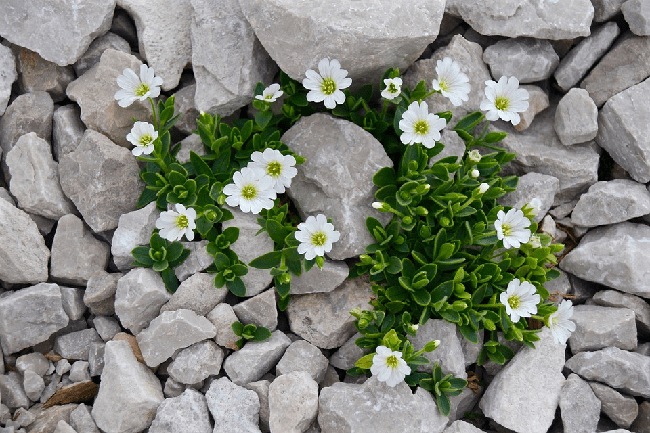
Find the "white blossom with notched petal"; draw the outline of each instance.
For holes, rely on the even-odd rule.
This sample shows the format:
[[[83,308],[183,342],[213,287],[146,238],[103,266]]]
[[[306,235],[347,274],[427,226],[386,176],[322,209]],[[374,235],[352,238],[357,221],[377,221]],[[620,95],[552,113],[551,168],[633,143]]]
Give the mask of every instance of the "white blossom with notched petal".
[[[267,148],[262,152],[256,151],[251,154],[251,161],[247,166],[254,169],[260,170],[269,176],[273,181],[273,187],[276,193],[285,193],[285,188],[291,185],[292,178],[297,175],[297,170],[294,166],[296,162],[295,158],[291,155],[283,155],[280,151],[273,149]]]
[[[261,95],[256,95],[255,98],[259,100],[270,102],[275,102],[279,97],[283,95],[284,91],[280,90],[280,84],[275,83],[267,87],[266,87]]]
[[[225,201],[228,205],[234,207],[238,205],[242,212],[251,212],[258,215],[262,209],[271,209],[274,205],[274,200],[277,194],[273,188],[273,180],[261,170],[255,169],[249,167],[245,167],[233,174],[233,183],[226,185],[223,189],[223,193],[228,196]]]
[[[332,243],[338,241],[340,237],[340,233],[334,230],[333,224],[327,222],[327,218],[322,214],[319,214],[315,217],[310,215],[305,222],[298,224],[298,229],[295,233],[295,237],[300,243],[298,247],[297,252],[305,255],[305,259],[309,260],[313,259],[317,256],[324,256],[325,253],[331,251],[332,247]]]
[[[325,107],[331,109],[335,108],[337,104],[341,104],[345,102],[345,95],[341,90],[350,86],[352,81],[351,78],[347,78],[347,70],[342,69],[339,61],[335,59],[330,62],[328,59],[323,59],[318,63],[319,74],[313,70],[307,70],[305,74],[307,78],[303,79],[303,86],[308,89],[307,100],[314,102],[324,102]]]
[[[402,83],[402,79],[398,77],[394,78],[384,79],[385,89],[381,91],[381,96],[387,99],[391,100],[400,95]]]
[[[576,327],[575,323],[569,320],[573,314],[573,309],[572,302],[568,300],[562,300],[556,312],[552,313],[549,317],[549,327],[556,343],[561,344],[565,344],[573,331],[575,331]]]
[[[118,102],[121,107],[127,107],[137,100],[143,101],[149,98],[154,98],[159,96],[160,92],[160,87],[163,82],[162,78],[154,76],[154,70],[143,63],[140,67],[140,77],[132,69],[128,68],[124,69],[123,74],[117,77],[117,83],[121,89],[116,92],[114,97]]]
[[[181,239],[185,235],[188,241],[194,240],[194,233],[193,231],[196,227],[195,221],[196,217],[196,211],[192,208],[186,208],[181,204],[175,204],[176,211],[165,211],[161,213],[155,224],[156,228],[160,229],[159,235],[163,238],[173,242]]]
[[[446,125],[446,120],[432,113],[428,113],[428,106],[426,102],[419,103],[416,100],[409,105],[407,110],[403,113],[402,118],[399,122],[399,127],[403,132],[400,137],[402,143],[411,145],[419,142],[428,148],[433,148],[437,140],[441,138],[440,132]]]
[[[470,161],[476,163],[480,162],[480,161],[482,157],[478,150],[474,149],[475,150],[471,150],[468,154],[468,157]]]
[[[529,240],[528,242],[531,247],[535,248],[539,248],[542,246],[540,237],[537,235],[531,235]]]
[[[519,124],[520,120],[519,112],[523,112],[527,110],[529,105],[528,101],[529,95],[525,89],[518,89],[519,83],[516,77],[509,78],[502,76],[497,83],[491,80],[486,81],[485,96],[487,97],[480,103],[480,109],[487,112],[485,116],[487,120],[494,121],[500,118],[506,121],[510,121],[514,125]]]
[[[138,156],[143,154],[147,155],[152,153],[154,149],[153,141],[158,137],[158,133],[155,129],[154,126],[146,122],[136,121],[129,134],[126,135],[127,140],[135,146],[132,150],[133,155]]]
[[[517,278],[509,282],[506,292],[500,293],[500,301],[505,306],[506,312],[511,318],[512,322],[515,323],[519,321],[521,317],[530,317],[537,312],[537,305],[541,299],[540,295],[536,293],[536,289],[534,285],[527,281],[521,281]]]
[[[459,65],[450,58],[446,57],[442,60],[437,60],[436,72],[438,75],[438,79],[433,79],[432,84],[433,89],[440,91],[443,96],[447,97],[454,106],[461,106],[463,101],[468,101],[468,95],[471,89],[468,76],[460,71]]]
[[[376,349],[376,353],[373,357],[373,363],[370,369],[372,374],[381,382],[385,382],[388,386],[393,387],[404,380],[405,376],[411,374],[411,369],[402,358],[402,353],[397,351],[391,351],[388,347],[382,346],[378,346]]]
[[[531,231],[526,227],[529,227],[531,223],[529,219],[525,217],[522,211],[517,209],[511,209],[505,214],[501,209],[497,214],[497,219],[494,224],[497,234],[497,238],[503,241],[504,248],[508,249],[512,247],[519,248],[522,243],[527,243],[531,235]]]

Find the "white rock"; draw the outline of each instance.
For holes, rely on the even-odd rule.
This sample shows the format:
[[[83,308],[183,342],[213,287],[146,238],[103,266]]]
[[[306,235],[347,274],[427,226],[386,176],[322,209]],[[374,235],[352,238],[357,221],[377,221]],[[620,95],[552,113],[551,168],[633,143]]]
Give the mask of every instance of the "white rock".
[[[269,387],[269,408],[270,414],[269,425],[271,432],[302,433],[312,424],[318,413],[318,385],[308,372],[301,371],[296,371],[281,375],[272,382]]]
[[[259,399],[254,391],[248,390],[231,382],[228,378],[222,377],[212,383],[206,394],[207,404],[215,422],[213,433],[231,433],[235,432],[260,433],[258,425],[259,403]]]
[[[118,280],[115,296],[115,312],[123,327],[130,330],[136,334],[148,326],[152,320],[158,316],[161,306],[171,298],[171,294],[167,290],[162,279],[158,273],[148,268],[135,268]]]

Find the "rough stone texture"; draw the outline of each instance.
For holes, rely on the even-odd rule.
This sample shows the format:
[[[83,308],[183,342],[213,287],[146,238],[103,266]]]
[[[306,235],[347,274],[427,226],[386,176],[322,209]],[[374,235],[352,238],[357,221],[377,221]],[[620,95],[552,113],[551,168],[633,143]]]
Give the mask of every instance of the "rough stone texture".
[[[587,383],[577,375],[572,373],[567,379],[562,388],[559,403],[564,430],[578,433],[591,433],[596,431],[601,409],[601,403]]]
[[[220,371],[224,356],[223,350],[210,340],[200,342],[179,351],[175,358],[167,368],[170,377],[179,383],[188,384],[194,384],[200,382],[210,376],[216,376]]]
[[[621,179],[616,179],[608,182],[602,181],[598,182],[590,187],[587,193],[582,194],[571,215],[571,221],[578,225],[588,227],[613,224],[629,220],[644,215],[650,214],[650,193],[644,185],[631,180]]]
[[[181,282],[185,280],[190,276],[196,273],[204,270],[214,263],[214,257],[207,253],[206,247],[208,243],[207,239],[202,241],[190,242],[182,242],[184,248],[190,250],[190,253],[184,262],[175,268],[174,270],[177,277]]]
[[[113,95],[121,88],[117,84],[117,76],[122,75],[124,68],[129,68],[139,74],[141,61],[133,55],[112,49],[107,49],[100,58],[100,62],[68,86],[66,91],[69,98],[78,103],[81,108],[81,119],[88,128],[104,134],[115,143],[124,147],[131,148],[132,144],[126,140],[126,136],[130,131],[133,125],[133,118],[144,121],[151,119],[152,112],[149,101],[137,101],[125,108],[119,106]]]
[[[83,296],[84,292],[82,288],[60,287],[62,298],[62,304],[65,312],[71,320],[78,320],[82,318],[86,308],[85,304],[83,302]]]
[[[361,384],[336,383],[329,387],[322,389],[319,398],[319,407],[318,422],[322,433],[336,433],[343,432],[356,433],[385,431],[387,426],[399,426],[399,431],[419,433],[440,433],[445,429],[449,418],[441,416],[430,393],[420,388],[413,394],[405,382],[398,383],[395,387],[391,387],[373,377]]]
[[[321,270],[316,265],[309,271],[298,276],[292,276],[290,294],[304,294],[326,292],[330,292],[336,288],[345,281],[349,273],[349,266],[343,261],[337,261],[327,260]]]
[[[54,431],[54,433],[77,433],[67,422],[63,420],[59,420]]]
[[[556,344],[548,328],[544,328],[539,334],[540,340],[535,343],[536,349],[523,348],[515,356],[495,377],[488,387],[480,402],[480,406],[486,416],[491,418],[502,426],[521,433],[534,433],[548,430],[555,416],[555,412],[559,402],[561,392],[565,379],[561,372],[565,361],[565,344]]]
[[[125,275],[117,272],[112,274],[102,271],[92,275],[88,281],[84,295],[84,302],[89,308],[94,315],[113,315],[115,312],[114,303],[118,280]]]
[[[23,388],[22,383],[23,382],[21,377],[18,373],[10,371],[5,375],[0,375],[0,399],[4,405],[12,409],[16,409],[21,407],[27,409],[31,404]]]
[[[650,131],[650,125],[643,120],[650,116],[650,107],[642,102],[650,96],[650,80],[647,80],[612,97],[604,106],[598,116],[599,131],[596,140],[601,147],[606,150],[617,163],[626,170],[633,179],[641,183],[647,183],[650,179],[650,145],[646,139]]]
[[[13,84],[17,77],[15,62],[15,58],[10,48],[3,45],[0,48],[0,116],[5,112],[11,93],[12,84]],[[0,150],[0,157],[2,153]]]
[[[339,347],[344,343],[355,333],[354,318],[348,313],[355,308],[369,308],[368,303],[372,295],[369,282],[362,277],[351,280],[347,280],[335,290],[329,293],[321,293],[293,296],[291,301],[286,311],[287,313],[291,330],[319,348],[329,349]]]
[[[112,317],[98,316],[93,319],[93,326],[102,339],[102,340],[107,341],[111,340],[117,333],[121,332],[121,328],[117,320]]]
[[[11,224],[0,224],[0,280],[9,283],[36,283],[46,281],[48,277],[48,261],[51,253],[46,246],[44,240],[35,223],[26,213],[5,200],[0,200],[0,221],[11,221]]]
[[[269,387],[269,408],[270,414],[269,425],[272,432],[302,433],[309,427],[316,418],[318,413],[318,385],[308,372],[301,371],[296,371],[281,375],[272,382]]]
[[[637,417],[639,411],[639,407],[634,397],[626,396],[607,386],[597,382],[590,382],[589,384],[595,395],[600,401],[602,410],[606,415],[620,427],[628,428]]]
[[[414,1],[398,4],[387,0],[358,2],[351,8],[347,2],[340,0],[320,5],[282,0],[265,1],[259,0],[241,0],[240,4],[243,12],[262,44],[281,69],[294,79],[302,80],[307,69],[314,69],[322,58],[338,59],[344,69],[348,70],[353,82],[372,79],[374,84],[389,67],[404,69],[412,64],[437,36],[445,5],[445,1]],[[286,29],[295,29],[296,33],[290,40],[286,38]],[[332,28],[334,22],[339,24]]]
[[[272,288],[264,292],[249,299],[235,305],[233,309],[240,322],[246,325],[251,323],[259,327],[262,326],[267,328],[272,331],[276,329],[278,324],[278,312],[276,306],[275,290]]]
[[[71,412],[77,408],[78,404],[63,404],[65,405],[56,406],[40,411],[36,417],[36,421],[29,426],[29,433],[53,433],[59,421],[61,420],[68,422]]]
[[[215,423],[213,433],[230,433],[235,432],[258,433],[260,432],[258,425],[258,417],[260,405],[257,395],[254,391],[246,389],[228,380],[228,378],[223,377],[213,382],[205,395],[208,407],[214,419]]]
[[[70,425],[79,433],[100,433],[92,417],[88,408],[85,404],[81,403],[75,410],[70,413]]]
[[[562,144],[569,145],[588,142],[596,137],[598,130],[598,109],[586,90],[577,88],[572,88],[559,102],[555,115],[555,129]]]
[[[114,15],[110,31],[114,33],[128,41],[130,45],[136,47],[138,43],[137,40],[137,32],[133,20],[127,12],[119,8],[117,8]]]
[[[620,32],[618,25],[614,22],[608,22],[603,25],[594,31],[591,35],[584,39],[569,51],[562,59],[554,74],[557,84],[563,91],[567,91],[578,83],[582,78],[609,48],[618,36]]]
[[[646,36],[650,35],[650,3],[646,0],[629,0],[624,2],[621,7],[625,20],[629,24],[631,32],[638,36]]]
[[[40,376],[44,376],[48,371],[50,366],[50,362],[41,353],[33,352],[28,354],[20,356],[16,360],[15,366],[16,370],[22,374],[29,370],[33,371]]]
[[[641,82],[650,76],[650,38],[631,36],[614,46],[598,63],[580,85],[580,87],[587,90],[597,106],[601,107],[611,97]],[[643,118],[641,114],[637,113],[636,118]]]
[[[650,432],[650,402],[644,400],[639,406],[639,414],[634,422],[630,427],[631,431],[638,433],[646,433]]]
[[[108,264],[110,249],[107,244],[95,238],[78,217],[71,213],[60,218],[52,243],[51,272],[52,279],[59,282],[80,285],[86,285],[89,279],[98,272],[105,270]]]
[[[206,148],[201,139],[197,134],[193,134],[180,141],[181,148],[176,156],[177,160],[182,163],[190,162],[190,150],[200,156],[206,155]],[[225,205],[226,208],[231,209],[232,213],[232,208],[230,208]],[[179,108],[175,108],[175,110],[179,110]],[[196,125],[194,128],[196,129]]]
[[[19,1],[12,1],[4,8],[5,12],[0,19],[0,36],[15,44],[37,52],[44,59],[62,66],[74,63],[86,50],[94,38],[106,32],[110,27],[115,5],[115,0],[104,1],[82,0],[63,4],[54,0],[38,0],[26,3]]]
[[[127,342],[121,341],[111,341],[106,343],[105,352],[105,365],[102,373],[99,391],[93,405],[92,415],[99,428],[106,433],[133,432],[142,431],[150,425],[154,418],[156,409],[164,400],[161,386],[159,381],[151,370],[137,361]]]
[[[156,416],[149,429],[149,433],[184,433],[188,432],[199,433],[212,433],[212,429],[210,423],[207,403],[204,395],[197,391],[192,389],[187,389],[177,397],[166,399],[158,408],[156,412]]]
[[[275,365],[282,356],[291,343],[291,340],[281,331],[275,330],[269,339],[260,342],[248,341],[241,350],[235,352],[228,356],[223,364],[224,370],[230,379],[237,385],[244,385],[250,382],[257,381]]]
[[[587,380],[601,382],[632,395],[650,398],[650,357],[633,352],[629,352],[615,347],[608,347],[602,350],[591,352],[582,352],[575,355],[566,362],[566,367]]]
[[[319,384],[323,381],[328,365],[328,360],[317,347],[304,340],[299,340],[293,342],[286,350],[276,367],[276,372],[278,376],[287,374],[298,371],[302,371],[308,373],[313,380]]]
[[[550,106],[549,102],[549,98],[546,91],[535,85],[522,85],[521,88],[525,89],[529,94],[528,103],[529,101],[528,109],[520,114],[520,123],[514,127],[518,131],[522,131],[528,128],[534,120],[535,116]]]
[[[117,226],[112,238],[111,251],[115,265],[122,271],[126,271],[132,268],[132,264],[134,260],[131,252],[135,247],[148,244],[156,222],[160,215],[156,207],[156,203],[153,202],[140,209],[120,215]]]
[[[95,329],[91,328],[59,336],[56,340],[54,347],[55,352],[64,358],[71,360],[87,360],[90,345],[94,342],[102,342],[101,338]]]
[[[270,382],[267,380],[259,380],[261,381],[251,382],[245,385],[245,388],[252,390],[258,395],[260,405],[259,414],[259,426],[261,431],[265,433],[269,432],[269,420],[270,416],[269,409],[269,390]]]
[[[23,386],[26,396],[32,401],[38,401],[45,387],[45,384],[43,378],[32,370],[26,370],[23,375]]]
[[[590,351],[612,346],[627,350],[633,350],[637,345],[637,335],[634,311],[626,308],[616,308],[591,305],[576,305],[574,309],[574,313],[571,319],[576,325],[576,329],[571,335],[568,342],[572,352]]]
[[[356,361],[366,354],[363,349],[356,345],[356,339],[361,338],[363,334],[357,333],[346,342],[330,357],[329,361],[332,366],[343,370],[347,370],[353,367]]]
[[[123,327],[130,330],[136,334],[149,325],[151,321],[159,315],[161,306],[171,298],[171,294],[167,290],[162,279],[158,273],[148,268],[135,268],[118,280],[115,296],[115,312]]]
[[[146,364],[151,367],[156,367],[173,355],[176,350],[184,348],[203,340],[215,337],[216,330],[209,320],[189,310],[182,309],[172,312],[164,312],[152,321],[148,328],[139,333],[136,338]]]
[[[559,58],[549,41],[530,38],[510,38],[498,42],[485,49],[483,56],[484,62],[488,64],[493,78],[498,81],[501,76],[512,76],[517,77],[520,83],[532,83],[549,78],[558,66]]]
[[[172,295],[169,301],[161,307],[160,311],[174,311],[180,309],[188,309],[193,311],[199,315],[204,316],[214,309],[216,305],[223,301],[227,293],[227,289],[223,288],[219,289],[215,288],[213,282],[214,278],[213,274],[203,273],[196,273],[182,282],[176,291]]]
[[[91,377],[89,373],[89,363],[86,361],[77,361],[72,364],[69,376],[69,379],[73,382],[77,383],[78,382],[90,381]]]
[[[608,307],[627,308],[631,310],[635,313],[637,331],[645,336],[650,336],[650,305],[639,297],[623,293],[613,290],[605,290],[597,292],[592,299],[596,304]]]
[[[217,332],[215,339],[218,345],[229,349],[238,350],[236,343],[240,337],[236,336],[231,326],[238,319],[231,306],[225,303],[219,304],[206,316],[216,328]]]
[[[27,93],[41,91],[45,91],[49,93],[55,103],[61,101],[66,97],[65,90],[68,84],[75,79],[74,69],[70,66],[61,66],[45,60],[36,53],[25,48],[15,47],[16,61],[17,70],[19,74],[19,78],[18,82],[21,93]]]
[[[445,429],[443,433],[480,433],[484,431],[476,427],[468,422],[461,420],[456,420],[446,429]]]
[[[139,362],[146,365],[142,356],[142,353],[136,339],[133,335],[123,332],[119,332],[113,339],[113,341],[125,341],[129,344],[134,355]]]
[[[296,153],[306,158],[306,162],[297,167],[298,173],[287,190],[288,195],[294,200],[303,220],[309,215],[324,214],[331,219],[335,229],[340,232],[340,238],[326,255],[336,261],[356,256],[364,252],[367,245],[375,241],[365,227],[366,217],[373,216],[383,223],[389,222],[388,214],[382,214],[371,207],[376,189],[371,178],[380,168],[393,165],[382,145],[368,132],[348,121],[334,118],[327,114],[320,113],[302,118],[283,135],[281,141],[285,143]]]
[[[85,222],[96,232],[110,230],[117,227],[119,218],[122,214],[135,210],[142,186],[139,177],[139,170],[138,165],[132,154],[126,149],[116,145],[103,135],[92,130],[87,130],[76,150],[62,157],[59,164],[59,170],[61,185],[66,194],[73,202],[84,218]]]
[[[73,66],[77,76],[80,76],[89,70],[99,62],[103,52],[108,49],[112,49],[130,54],[131,54],[130,46],[128,41],[114,33],[110,31],[95,39],[93,41],[83,55]],[[159,72],[157,68],[155,72]]]
[[[175,94],[174,109],[176,113],[182,113],[181,117],[173,126],[186,134],[191,134],[193,130],[197,130],[197,119],[200,113],[196,106],[195,102],[196,84],[191,84],[181,88]],[[205,154],[204,147],[198,135],[193,134],[183,140],[183,146],[176,158],[181,161],[183,156],[189,162],[189,151],[184,152],[184,148],[188,147],[186,141],[192,138],[192,142],[197,144],[198,149],[194,151],[200,155]]]
[[[194,101],[198,110],[227,116],[251,101],[255,85],[259,82],[270,84],[278,69],[260,43],[243,13],[239,2],[235,0],[222,1],[218,9],[210,0],[189,0],[193,9],[191,24],[188,28],[191,32],[192,56],[191,60],[196,81]],[[273,28],[286,28],[284,24],[274,20],[272,24]],[[258,17],[262,11],[258,10],[254,16]],[[222,48],[215,51],[215,45]],[[299,27],[290,27],[298,31]]]
[[[608,20],[619,12],[621,8],[621,5],[627,0],[591,0],[594,7],[594,22],[602,22]]]
[[[559,188],[559,181],[556,177],[539,173],[531,172],[520,177],[516,190],[499,199],[499,204],[519,209],[526,204],[530,203],[534,198],[538,198],[541,202],[541,206],[537,214],[532,221],[539,223],[544,217],[553,204],[557,192]]]
[[[52,144],[53,155],[55,160],[59,161],[62,156],[75,150],[80,142],[86,128],[82,122],[80,116],[80,110],[76,104],[72,104],[59,107],[54,111],[53,117]]]
[[[46,340],[54,333],[67,325],[69,320],[67,315],[63,309],[61,293],[58,285],[49,283],[41,283],[34,286],[22,289],[0,298],[0,340],[3,352],[6,356]]]
[[[426,352],[422,354],[432,362],[426,365],[418,366],[416,371],[426,372],[430,372],[433,366],[436,361],[441,367],[444,375],[451,373],[456,377],[465,379],[467,376],[465,369],[465,362],[460,340],[457,335],[456,330],[456,325],[441,319],[430,319],[425,324],[420,326],[415,337],[409,335],[408,338],[413,344],[415,351],[421,350],[429,342],[435,340],[440,340],[440,346],[432,352]]]
[[[600,227],[591,230],[581,239],[580,244],[569,253],[560,263],[560,267],[565,271],[582,279],[602,284],[624,292],[650,298],[650,286],[649,271],[645,265],[649,259],[650,227],[644,225],[626,222],[610,226]]]

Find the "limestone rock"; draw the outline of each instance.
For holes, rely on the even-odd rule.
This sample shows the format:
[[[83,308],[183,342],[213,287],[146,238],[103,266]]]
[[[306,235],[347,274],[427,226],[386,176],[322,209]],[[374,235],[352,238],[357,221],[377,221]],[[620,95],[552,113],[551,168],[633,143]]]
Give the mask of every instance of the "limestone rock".
[[[623,13],[625,20],[629,25],[631,32],[638,36],[646,36],[650,35],[650,3],[646,0],[629,0],[622,4],[621,9]]]
[[[580,432],[589,433],[596,431],[601,409],[601,403],[587,383],[577,375],[572,373],[567,379],[562,388],[559,404],[561,411],[562,423],[565,430],[578,433]]]
[[[258,421],[259,407],[259,400],[255,392],[244,388],[233,383],[227,378],[223,377],[212,383],[205,396],[206,398],[208,407],[214,419],[215,423],[213,433],[227,433],[236,432],[259,433]]]
[[[53,118],[52,143],[53,155],[55,160],[59,161],[63,155],[74,151],[77,147],[83,136],[85,129],[85,125],[81,121],[79,108],[75,105],[65,105],[58,108],[54,111]]]
[[[5,111],[10,98],[12,85],[17,77],[15,63],[15,58],[10,48],[3,46],[0,47],[0,115],[4,114]]]
[[[88,408],[85,404],[80,403],[77,408],[70,413],[70,425],[79,433],[100,433],[96,426],[95,422],[92,417]]]
[[[639,406],[639,413],[635,421],[630,427],[635,433],[648,433],[650,430],[650,402],[644,400]]]
[[[365,351],[354,343],[358,338],[362,337],[362,334],[356,333],[346,342],[330,357],[329,362],[332,366],[343,370],[347,370],[353,367],[356,361],[365,355]]]
[[[555,115],[555,129],[562,144],[569,145],[588,142],[596,137],[598,130],[598,109],[586,90],[577,88],[573,88],[560,100]]]
[[[639,297],[632,295],[619,292],[615,290],[603,290],[595,294],[593,298],[592,298],[595,304],[608,307],[627,308],[635,312],[637,331],[645,336],[650,336],[650,305]]]
[[[196,86],[195,83],[183,87],[174,94],[175,98],[174,109],[176,113],[183,113],[174,126],[176,128],[183,132],[191,135],[182,141],[184,141],[192,137],[195,139],[198,138],[199,152],[194,151],[200,155],[205,154],[204,147],[199,136],[191,132],[197,129],[197,119],[200,113],[196,106],[195,100]],[[181,162],[180,154],[187,153],[187,159],[189,162],[189,152],[183,152],[183,148],[187,146],[184,144],[176,158]]]
[[[131,330],[135,335],[149,325],[152,320],[158,316],[161,306],[169,300],[171,295],[167,290],[162,279],[158,273],[148,268],[135,268],[118,280],[115,296],[115,312],[124,328]]]
[[[606,414],[611,420],[621,427],[628,428],[637,417],[639,412],[639,408],[636,400],[632,397],[624,395],[606,385],[596,382],[589,382],[590,385],[596,397],[600,400],[601,404],[602,412]]]
[[[220,303],[206,316],[216,328],[217,333],[215,339],[218,345],[229,349],[238,350],[236,343],[240,337],[236,336],[231,326],[238,319],[231,306],[225,303]]]
[[[483,59],[490,67],[492,76],[497,82],[501,76],[515,76],[521,84],[541,81],[550,77],[559,64],[559,58],[549,41],[530,38],[510,38],[498,42],[485,49]]]
[[[4,375],[0,375],[0,396],[3,404],[11,409],[15,409],[22,408],[27,409],[31,404],[22,385],[23,381],[18,373],[11,371]]]
[[[417,371],[426,372],[430,373],[435,362],[441,366],[443,375],[451,373],[456,377],[465,379],[467,376],[465,369],[465,362],[460,340],[457,335],[456,330],[456,325],[441,319],[429,319],[425,324],[420,326],[415,337],[409,335],[408,338],[413,344],[415,351],[421,350],[429,342],[435,340],[440,340],[440,346],[435,350],[431,352],[426,352],[422,354],[432,363],[426,365],[418,366]]]
[[[576,224],[587,227],[613,224],[629,220],[644,215],[650,214],[650,194],[644,185],[631,180],[621,179],[616,179],[608,182],[602,181],[598,182],[590,187],[587,193],[582,194],[572,213],[571,221]]]
[[[281,331],[275,330],[269,339],[260,342],[250,341],[245,344],[242,349],[233,353],[226,358],[223,366],[226,373],[231,380],[238,385],[244,385],[250,382],[257,381],[275,365],[282,356],[292,341]]]
[[[529,97],[528,102],[529,102],[528,109],[520,114],[520,123],[513,127],[518,131],[522,131],[528,128],[532,123],[536,115],[538,114],[550,106],[549,102],[549,98],[546,91],[542,90],[540,87],[533,85],[523,85],[520,87],[529,93]]]
[[[103,341],[108,341],[112,339],[117,333],[121,332],[121,328],[117,320],[112,317],[98,316],[93,319],[93,325],[97,332],[99,334]]]
[[[101,338],[94,328],[93,328],[83,330],[66,334],[58,337],[55,342],[54,349],[60,356],[69,360],[88,360],[88,352],[92,343],[97,342],[102,342]]]
[[[327,260],[321,270],[315,265],[310,271],[304,273],[299,276],[292,276],[290,294],[304,294],[324,292],[330,292],[342,284],[349,274],[349,266],[343,261],[337,261]]]
[[[29,426],[29,433],[53,433],[59,421],[62,420],[66,422],[70,419],[70,413],[77,408],[78,404],[63,404],[65,405],[51,407],[39,412],[34,423]]]
[[[71,427],[66,421],[62,420],[60,420],[57,424],[54,433],[77,433],[76,430]]]
[[[260,430],[265,433],[269,432],[269,420],[270,416],[269,409],[269,390],[270,382],[267,380],[259,380],[261,381],[251,382],[245,385],[245,388],[252,390],[258,395],[260,405],[259,416],[259,422]]]
[[[574,307],[574,312],[572,320],[576,325],[576,329],[571,335],[568,341],[573,353],[589,350],[595,350],[612,346],[627,350],[633,350],[637,345],[637,336],[634,311],[624,308],[615,308],[590,305],[579,305]]]
[[[16,64],[19,75],[19,87],[22,93],[27,93],[41,91],[48,92],[55,103],[61,101],[66,97],[65,91],[68,84],[76,78],[72,66],[60,66],[44,59],[36,53],[28,49],[16,47],[15,51],[16,55]]]
[[[82,318],[86,308],[85,304],[83,302],[83,296],[84,292],[81,288],[61,287],[60,288],[62,295],[62,302],[64,310],[71,320],[78,320]]]
[[[456,420],[446,429],[445,429],[443,433],[480,433],[484,431],[476,427],[468,422],[461,420]]]
[[[32,401],[38,401],[45,387],[45,384],[43,378],[32,370],[27,370],[23,375],[23,388],[27,397]]]
[[[594,8],[594,22],[602,22],[608,20],[619,12],[621,8],[621,5],[627,0],[592,0]]]
[[[167,369],[170,377],[178,382],[189,385],[198,383],[210,376],[218,376],[224,357],[224,351],[211,340],[199,342],[179,351],[178,353]]]
[[[296,371],[281,375],[272,382],[269,387],[269,409],[270,413],[269,426],[272,431],[291,433],[302,433],[309,427],[316,418],[318,413],[318,385],[308,372],[302,371]]]
[[[118,269],[125,271],[132,269],[132,263],[135,262],[131,252],[135,247],[148,244],[156,222],[161,213],[157,210],[155,201],[142,208],[119,216],[118,225],[113,235],[111,247],[111,252],[114,262]]]
[[[559,188],[559,181],[557,177],[533,172],[530,172],[520,177],[516,190],[499,199],[499,204],[506,206],[510,206],[516,209],[520,209],[526,204],[530,203],[534,198],[538,198],[541,202],[541,206],[537,214],[532,221],[539,223],[544,217],[553,204],[555,196]]]
[[[197,391],[192,389],[187,389],[177,397],[166,399],[158,408],[156,412],[156,416],[149,429],[149,433],[183,433],[187,432],[200,433],[212,433],[206,399],[204,395]]]
[[[276,372],[278,376],[285,375],[294,372],[300,371],[308,373],[315,382],[319,384],[323,381],[328,365],[328,360],[317,347],[304,340],[299,340],[293,342],[286,350],[276,367]]]
[[[218,289],[214,287],[213,280],[213,274],[203,273],[196,273],[181,283],[177,290],[172,295],[169,301],[161,307],[160,311],[174,311],[180,309],[188,309],[193,311],[199,315],[204,316],[214,309],[216,305],[223,301],[227,293],[227,288]]]
[[[182,242],[184,248],[190,250],[190,253],[183,263],[182,263],[174,269],[176,276],[181,282],[185,280],[190,276],[204,270],[214,263],[214,257],[207,253],[206,247],[208,243],[207,239],[202,241],[188,242]]]
[[[50,365],[50,361],[46,358],[39,352],[33,352],[28,354],[20,356],[16,360],[15,366],[16,370],[22,374],[25,374],[26,371],[30,370],[34,372],[40,376],[44,376],[48,372]]]
[[[101,271],[92,275],[88,281],[84,295],[84,302],[89,308],[94,315],[113,315],[115,312],[114,303],[118,280],[124,276],[124,274],[118,273],[109,273]]]
[[[275,290],[272,288],[264,292],[240,303],[234,306],[233,310],[242,324],[246,325],[251,323],[259,327],[265,327],[272,331],[276,329],[278,324],[278,312],[276,306]]]
[[[99,62],[103,52],[108,49],[112,49],[126,53],[131,54],[130,46],[128,41],[114,33],[110,31],[95,39],[93,41],[83,55],[73,65],[76,75],[80,76],[89,70]]]

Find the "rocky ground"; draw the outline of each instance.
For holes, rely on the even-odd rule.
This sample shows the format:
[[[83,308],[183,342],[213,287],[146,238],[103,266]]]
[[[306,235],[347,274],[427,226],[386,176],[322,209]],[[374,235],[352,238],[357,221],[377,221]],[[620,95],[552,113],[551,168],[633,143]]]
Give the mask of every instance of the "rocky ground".
[[[446,0],[293,2],[286,0],[134,0],[79,0],[75,2],[4,0],[0,13],[0,433],[187,432],[423,432],[650,432],[650,191],[650,14],[650,0]],[[230,116],[246,115],[256,82],[272,83],[280,68],[297,80],[323,57],[337,58],[356,83],[375,82],[388,67],[400,67],[407,85],[434,78],[436,61],[451,56],[471,80],[470,100],[458,108],[439,98],[428,102],[438,111],[451,110],[457,117],[478,109],[486,80],[515,75],[530,93],[530,105],[516,129],[497,121],[491,128],[511,133],[502,144],[518,156],[506,169],[521,176],[519,189],[502,203],[518,207],[536,197],[542,200],[541,229],[567,244],[560,266],[563,275],[548,284],[549,291],[573,296],[577,328],[565,346],[555,344],[546,329],[535,350],[513,346],[517,354],[505,367],[490,363],[476,366],[478,347],[464,340],[452,324],[432,319],[417,332],[420,339],[443,341],[433,355],[445,368],[475,385],[454,399],[450,417],[441,417],[430,394],[420,389],[413,394],[404,382],[393,389],[378,381],[344,374],[361,355],[349,310],[367,305],[371,292],[366,280],[346,280],[349,265],[370,241],[363,222],[372,211],[374,171],[390,163],[380,143],[359,132],[359,127],[323,114],[304,119],[283,137],[284,143],[307,158],[288,194],[303,214],[322,212],[331,217],[342,235],[325,266],[293,280],[291,305],[279,313],[269,274],[253,269],[245,277],[248,298],[240,299],[213,288],[203,241],[186,243],[193,253],[176,271],[182,286],[171,296],[155,271],[131,268],[131,249],[147,242],[159,213],[153,204],[136,211],[136,202],[143,186],[126,138],[134,119],[148,120],[152,110],[144,103],[121,109],[114,99],[117,77],[126,66],[136,70],[144,60],[163,78],[163,95],[176,95],[176,106],[185,115],[172,132],[184,144],[179,159],[203,148],[192,132],[199,110]],[[234,248],[244,262],[274,248],[250,214],[236,213],[231,224],[242,228]],[[268,327],[273,337],[237,350],[230,324],[236,320]],[[446,155],[462,154],[463,142],[448,130],[442,134]]]

